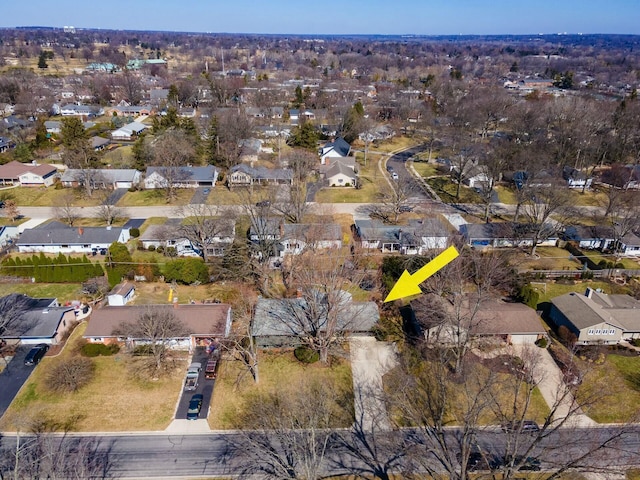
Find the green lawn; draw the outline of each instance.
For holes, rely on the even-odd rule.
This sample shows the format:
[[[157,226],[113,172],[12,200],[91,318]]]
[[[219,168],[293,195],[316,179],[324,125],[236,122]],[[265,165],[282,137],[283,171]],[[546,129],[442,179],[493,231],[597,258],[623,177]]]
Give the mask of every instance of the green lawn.
[[[131,168],[133,160],[132,146],[128,145],[124,145],[110,150],[105,153],[101,160],[103,164],[111,166],[111,168]]]
[[[609,255],[604,255],[597,251],[584,249],[583,253],[592,260],[595,264],[599,264],[603,260],[607,262],[622,263],[624,269],[640,269],[640,263],[636,260],[628,258],[622,258],[619,260],[617,262],[615,256]]]
[[[414,169],[416,170],[421,177],[426,178],[435,176],[439,175],[436,164],[423,162],[415,162],[414,160],[413,165]]]
[[[459,200],[455,197],[457,186],[447,177],[435,177],[426,179],[427,182],[441,198],[444,203],[481,203],[481,198],[474,190],[464,186],[461,186]]]
[[[533,283],[532,286],[540,293],[539,303],[549,302],[552,298],[572,292],[577,292],[584,293],[587,287],[595,289],[600,288],[606,293],[610,294],[613,293],[611,283],[600,281],[583,281],[574,284],[552,283],[542,280]],[[545,283],[546,287],[542,284]]]
[[[380,200],[378,195],[383,184],[386,180],[378,168],[378,161],[370,161],[366,166],[360,165],[359,178],[361,187],[357,189],[349,187],[325,187],[318,192],[315,197],[315,201],[321,203],[372,203]],[[355,158],[361,158],[361,155]]]
[[[499,202],[504,204],[517,205],[517,200],[516,195],[513,189],[502,185],[497,185],[495,188],[496,194],[497,192]]]
[[[81,285],[76,283],[15,283],[3,284],[1,285],[2,295],[7,295],[11,293],[22,293],[34,298],[57,298],[60,303],[64,303],[73,300],[78,300],[82,297],[81,290]]]
[[[166,199],[165,192],[161,189],[150,189],[148,190],[144,190],[132,192],[128,192],[122,197],[118,203],[119,206],[139,206],[162,205],[169,205]],[[169,204],[178,206],[188,204],[194,193],[194,189],[176,189],[177,197]]]
[[[49,206],[56,205],[66,195],[73,195],[73,201],[75,206],[95,206],[100,204],[101,200],[100,195],[95,195],[90,198],[85,196],[81,190],[68,188],[57,189],[53,187],[15,187],[17,188],[3,189],[0,195],[3,198],[9,198],[15,200],[18,206]]]

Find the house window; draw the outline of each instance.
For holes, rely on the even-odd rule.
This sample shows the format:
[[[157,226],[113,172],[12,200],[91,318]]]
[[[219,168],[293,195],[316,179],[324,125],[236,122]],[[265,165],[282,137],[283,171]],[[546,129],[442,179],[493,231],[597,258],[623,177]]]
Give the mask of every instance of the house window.
[[[615,335],[615,329],[610,329],[609,331],[609,335]]]
[[[588,331],[588,335],[592,335],[594,334],[594,330],[593,329],[589,329]]]
[[[61,248],[69,248],[69,245],[63,245],[65,244],[61,245]]]
[[[602,333],[601,330],[602,329],[596,329],[595,333],[596,335],[600,335]]]

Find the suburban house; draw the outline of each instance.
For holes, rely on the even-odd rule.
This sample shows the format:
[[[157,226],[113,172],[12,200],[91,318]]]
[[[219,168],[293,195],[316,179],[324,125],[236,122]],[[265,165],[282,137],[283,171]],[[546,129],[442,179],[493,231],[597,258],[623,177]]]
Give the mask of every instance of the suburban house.
[[[456,342],[461,334],[477,340],[510,344],[534,344],[537,340],[547,336],[546,331],[539,316],[534,309],[524,304],[507,302],[500,299],[488,299],[482,301],[476,310],[475,302],[471,303],[467,300],[457,316],[459,324],[454,325],[450,322],[431,323],[426,319],[417,319],[419,324],[424,325],[424,336],[428,342],[449,343]],[[443,302],[444,309],[454,310],[450,304]]]
[[[0,226],[0,247],[4,247],[8,244],[13,243],[14,239],[20,236],[19,227],[15,226]]]
[[[149,343],[149,339],[141,338],[123,337],[115,333],[121,324],[134,324],[144,314],[157,309],[172,312],[176,319],[185,325],[185,333],[167,340],[171,349],[194,351],[197,346],[203,345],[213,339],[219,339],[227,337],[230,333],[232,318],[230,305],[224,304],[180,304],[176,303],[172,305],[141,305],[107,306],[93,310],[83,337],[89,342],[109,344],[116,343],[124,343],[128,348],[132,348]]]
[[[329,322],[328,316],[329,312],[320,312],[317,317],[311,320],[306,316],[305,312],[309,307],[307,298],[298,298],[274,299],[259,298],[255,308],[251,329],[251,333],[254,337],[257,345],[263,347],[297,346],[301,344],[298,337],[305,332],[315,329],[322,331]],[[350,293],[342,290],[340,304],[333,313],[337,316],[337,325],[336,330],[343,335],[368,335],[379,320],[379,312],[376,302],[354,302]],[[322,305],[322,298],[317,302]],[[320,291],[317,295],[324,295]]]
[[[495,223],[471,224],[465,224],[460,226],[460,232],[463,236],[467,244],[474,248],[526,247],[533,246],[533,238],[529,226],[525,224],[516,224],[512,222],[493,222]],[[558,229],[550,227],[548,232],[538,242],[537,246],[555,246],[560,237],[555,231]]]
[[[282,257],[288,254],[296,255],[301,253],[306,250],[317,250],[338,249],[342,247],[342,233],[340,224],[283,224],[281,227],[282,232],[280,240],[280,256]]]
[[[333,142],[327,142],[324,146],[320,148],[319,152],[321,163],[322,164],[330,163],[332,159],[339,159],[348,157],[351,151],[351,147],[349,143],[341,137],[337,137]]]
[[[48,186],[53,185],[57,173],[57,169],[50,165],[44,164],[22,163],[15,160],[0,166],[0,185],[42,186]]]
[[[465,174],[463,180],[463,184],[464,184],[471,188],[482,188],[487,185],[490,181],[489,177],[483,167],[477,166],[472,166]]]
[[[26,229],[15,242],[20,253],[29,253],[40,252],[57,254],[80,253],[91,253],[99,250],[108,249],[113,242],[126,243],[130,237],[128,228],[108,227],[70,227],[59,222],[50,222],[35,228]]]
[[[91,169],[87,170],[73,169],[68,169],[62,174],[61,181],[62,185],[66,187],[77,187],[83,184],[84,178],[89,178],[92,189],[128,189],[140,184],[142,175],[138,170],[132,169]]]
[[[293,125],[298,125],[301,119],[308,120],[315,120],[316,116],[312,110],[308,109],[303,110],[295,109],[289,109],[289,115],[290,123]]]
[[[152,107],[148,105],[127,105],[121,103],[121,104],[108,109],[107,110],[107,114],[118,116],[132,117],[145,116],[151,115],[153,111]]]
[[[8,343],[35,344],[41,343],[54,344],[60,343],[68,330],[74,325],[76,317],[76,311],[74,306],[59,306],[56,298],[47,298],[35,299],[23,294],[11,293],[4,304],[16,309],[15,313],[17,317],[16,321],[11,324],[0,337],[4,341]],[[1,316],[6,312],[0,312]]]
[[[355,240],[363,249],[375,249],[384,252],[397,252],[407,255],[422,255],[430,251],[444,249],[449,245],[452,234],[449,226],[438,217],[431,217],[412,221],[407,225],[387,225],[377,220],[356,220],[353,227]]]
[[[0,137],[0,153],[3,153],[14,146],[10,139],[4,137]]]
[[[61,116],[71,116],[92,117],[96,117],[104,115],[104,108],[97,106],[93,106],[72,104],[68,104],[61,107],[60,112]]]
[[[44,122],[47,133],[56,134],[61,133],[62,123],[61,121],[49,120]],[[82,123],[85,130],[93,127],[97,124],[94,122],[87,121]]]
[[[340,161],[341,160],[336,160],[331,165],[324,173],[325,182],[332,187],[336,186],[349,187],[356,187],[358,183],[358,177],[354,170]]]
[[[175,248],[179,255],[183,255],[187,252],[193,252],[199,256],[199,255],[191,241],[187,239],[180,227],[176,225],[163,224],[161,225],[149,225],[139,238],[142,247],[145,249],[162,247],[163,248]],[[235,236],[235,221],[232,219],[216,219],[217,225],[220,227],[209,229],[215,232],[214,238],[206,238],[205,245],[206,252],[201,252],[208,257],[213,256],[220,256],[224,255],[224,251],[233,243]]]
[[[590,226],[566,226],[562,236],[563,240],[576,242],[581,249],[605,250],[611,247],[615,241],[615,235],[613,229],[609,227],[596,225]]]
[[[111,139],[119,141],[129,141],[134,139],[142,133],[148,127],[142,123],[136,122],[132,122],[118,129],[111,132]]]
[[[123,282],[123,283],[116,285],[112,290],[107,296],[108,306],[123,306],[133,299],[135,295],[135,284],[128,282]]]
[[[98,136],[92,136],[90,139],[91,144],[92,148],[96,151],[100,151],[105,149],[111,142],[110,139],[103,138]]]
[[[147,168],[146,176],[144,180],[144,187],[147,189],[166,188],[170,180],[175,188],[194,188],[207,186],[214,187],[218,176],[218,171],[214,166],[194,167],[190,166],[180,167],[165,167],[151,166]]]
[[[288,169],[271,169],[264,167],[254,167],[244,164],[238,164],[231,168],[227,177],[227,184],[230,188],[239,186],[266,185],[273,184],[277,185],[282,184],[292,184],[293,180],[293,172]]]
[[[586,174],[572,167],[566,166],[563,168],[562,175],[563,179],[565,180],[569,188],[590,188],[592,183],[593,178],[587,178]]]
[[[585,345],[594,344],[614,344],[622,341],[640,337],[640,302],[629,295],[615,294],[606,294],[588,287],[584,294],[572,292],[553,298],[549,316],[557,327],[566,327],[575,337],[576,343]]]
[[[253,242],[258,242],[280,240],[282,236],[282,230],[281,225],[283,222],[283,217],[259,217],[252,220],[249,232],[249,239]]]

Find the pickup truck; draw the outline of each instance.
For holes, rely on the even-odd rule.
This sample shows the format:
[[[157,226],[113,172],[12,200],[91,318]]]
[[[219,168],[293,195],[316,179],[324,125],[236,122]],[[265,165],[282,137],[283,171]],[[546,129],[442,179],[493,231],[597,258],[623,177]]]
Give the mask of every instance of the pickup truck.
[[[186,376],[184,390],[187,391],[195,390],[197,387],[200,373],[202,365],[198,362],[193,362],[189,367]]]
[[[218,358],[215,354],[208,359],[208,360],[206,364],[205,371],[205,378],[210,379],[215,379],[216,377],[216,372],[218,360]]]

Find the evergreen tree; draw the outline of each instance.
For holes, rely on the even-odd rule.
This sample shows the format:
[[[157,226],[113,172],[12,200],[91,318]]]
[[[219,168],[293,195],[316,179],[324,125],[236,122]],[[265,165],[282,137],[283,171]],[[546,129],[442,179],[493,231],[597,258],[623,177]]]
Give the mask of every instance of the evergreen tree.
[[[291,134],[287,141],[287,145],[294,147],[301,147],[315,152],[317,149],[317,143],[320,137],[320,134],[313,124],[309,122],[305,122],[300,125],[292,129]]]

